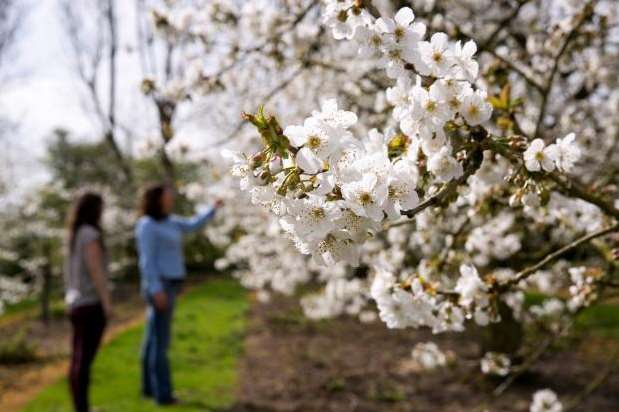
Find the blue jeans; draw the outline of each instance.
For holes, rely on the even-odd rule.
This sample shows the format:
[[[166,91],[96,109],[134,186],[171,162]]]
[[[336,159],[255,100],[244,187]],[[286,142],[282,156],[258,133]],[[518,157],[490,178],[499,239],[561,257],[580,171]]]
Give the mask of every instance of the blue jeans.
[[[179,282],[164,281],[164,291],[167,295],[168,305],[166,311],[159,311],[155,307],[151,296],[147,297],[148,306],[145,333],[142,345],[142,391],[145,396],[152,397],[159,403],[165,403],[173,400],[173,393],[168,353],[171,336],[171,327],[175,298],[180,286]]]

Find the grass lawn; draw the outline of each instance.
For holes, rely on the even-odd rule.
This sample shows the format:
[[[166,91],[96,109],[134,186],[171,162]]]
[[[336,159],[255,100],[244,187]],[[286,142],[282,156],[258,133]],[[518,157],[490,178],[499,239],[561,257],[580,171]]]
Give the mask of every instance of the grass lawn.
[[[160,409],[171,412],[215,410],[229,406],[233,401],[233,393],[237,377],[236,362],[241,351],[247,305],[246,293],[235,281],[228,279],[215,279],[201,284],[180,298],[173,327],[174,338],[170,355],[176,395],[183,401],[182,405]],[[96,411],[107,412],[145,412],[159,410],[151,401],[140,399],[139,351],[143,330],[141,326],[121,334],[100,351],[94,365],[91,390],[91,402]],[[44,390],[23,412],[71,412],[66,378]]]

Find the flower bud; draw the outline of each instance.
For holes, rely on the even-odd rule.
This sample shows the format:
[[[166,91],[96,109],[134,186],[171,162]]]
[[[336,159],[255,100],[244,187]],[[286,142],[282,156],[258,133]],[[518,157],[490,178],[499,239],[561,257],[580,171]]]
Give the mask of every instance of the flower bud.
[[[522,192],[519,188],[509,199],[509,206],[513,208],[514,208],[520,205],[522,197]]]
[[[531,207],[536,207],[540,206],[541,202],[541,200],[539,196],[534,192],[527,192],[522,198],[522,202],[524,206]]]
[[[261,166],[264,160],[264,157],[262,153],[258,153],[253,156],[252,157],[249,162],[249,165],[251,169],[255,169]]]
[[[522,136],[516,135],[512,136],[510,136],[508,140],[509,147],[513,150],[524,151],[527,147],[528,143],[526,138]]]
[[[281,157],[277,156],[274,156],[269,163],[268,168],[271,174],[275,175],[282,171],[283,166]]]
[[[258,180],[257,184],[262,186],[267,185],[270,179],[270,175],[268,171],[264,170],[258,174],[257,179]]]

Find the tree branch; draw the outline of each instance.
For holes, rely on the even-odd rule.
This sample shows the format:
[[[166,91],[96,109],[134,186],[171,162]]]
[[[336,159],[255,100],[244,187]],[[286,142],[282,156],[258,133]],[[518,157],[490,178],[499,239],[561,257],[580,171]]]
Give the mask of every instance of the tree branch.
[[[483,151],[480,145],[471,152],[469,161],[465,168],[463,175],[458,178],[453,180],[446,184],[435,194],[431,196],[412,209],[404,211],[401,211],[401,214],[410,218],[414,217],[417,214],[429,207],[438,205],[451,195],[455,193],[458,187],[466,182],[468,178],[478,170],[483,160]],[[388,227],[394,227],[404,224],[403,222],[398,222]]]
[[[579,15],[576,16],[575,23],[571,30],[567,34],[561,47],[553,59],[553,64],[548,78],[544,86],[540,108],[540,112],[537,121],[533,138],[538,138],[541,131],[543,120],[546,114],[548,100],[554,81],[555,76],[558,70],[560,60],[567,50],[571,42],[576,36],[578,32],[587,19],[593,14],[594,8],[593,6],[596,0],[590,0],[585,6]]]
[[[611,226],[591,233],[583,236],[564,246],[549,254],[535,264],[524,269],[507,281],[503,283],[498,283],[493,287],[496,291],[503,292],[507,290],[510,286],[514,285],[527,278],[548,264],[581,245],[595,239],[616,231],[619,231],[619,223],[616,223]]]

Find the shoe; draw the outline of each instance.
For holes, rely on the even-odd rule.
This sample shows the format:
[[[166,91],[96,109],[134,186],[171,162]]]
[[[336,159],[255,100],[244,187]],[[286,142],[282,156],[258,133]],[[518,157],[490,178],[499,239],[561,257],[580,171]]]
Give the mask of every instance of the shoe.
[[[168,399],[160,401],[156,401],[159,406],[163,406],[178,405],[180,402],[177,398],[173,397]]]

